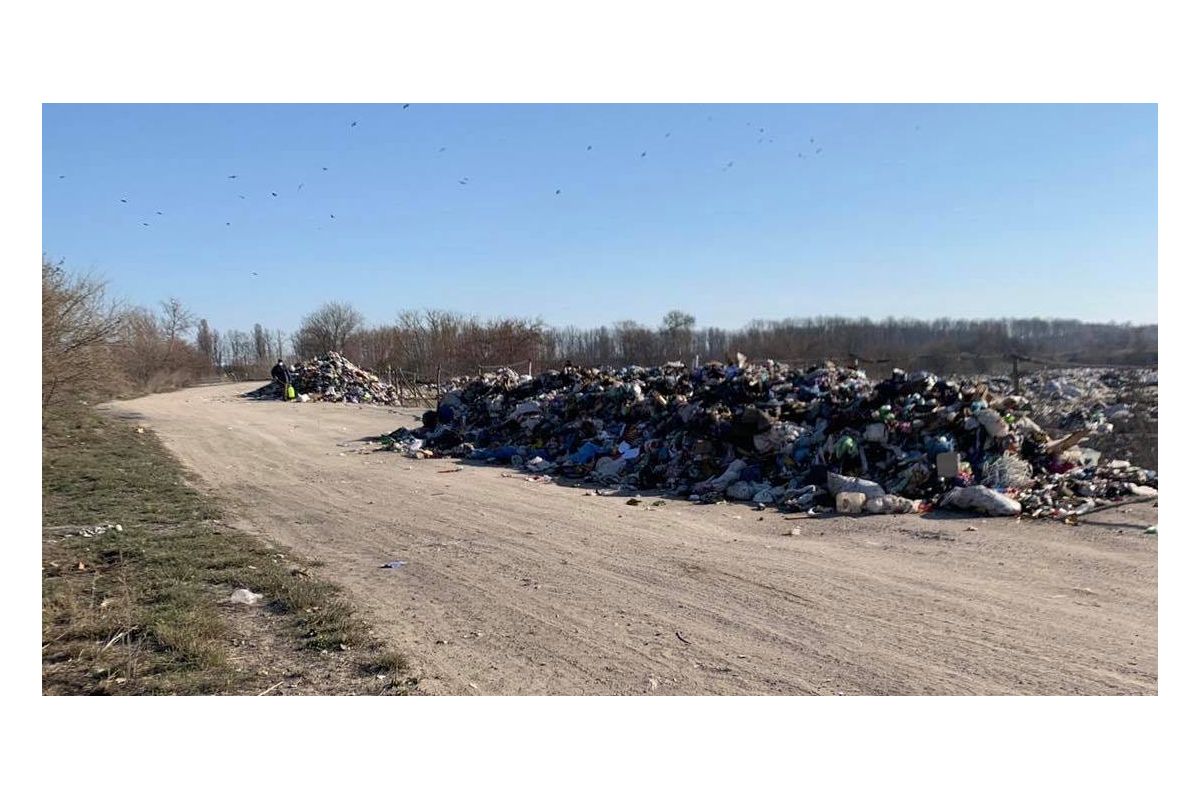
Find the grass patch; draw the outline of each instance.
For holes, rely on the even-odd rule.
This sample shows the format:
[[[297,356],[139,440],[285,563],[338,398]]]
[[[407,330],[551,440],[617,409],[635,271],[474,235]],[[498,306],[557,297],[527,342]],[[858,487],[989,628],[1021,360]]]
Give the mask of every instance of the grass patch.
[[[335,585],[312,576],[280,549],[221,523],[221,508],[191,485],[181,465],[150,432],[139,433],[135,426],[85,410],[46,416],[43,429],[43,688],[45,694],[198,694],[250,692],[262,680],[232,664],[228,614],[249,611],[223,606],[232,588],[243,587],[264,595],[266,612],[281,620],[296,649],[361,651],[360,668],[368,670],[382,659],[393,671],[404,666],[402,657],[382,653]],[[86,537],[80,530],[107,523],[120,526]]]
[[[383,651],[365,664],[365,668],[372,673],[396,674],[406,672],[409,666],[407,660],[403,655],[390,651]]]

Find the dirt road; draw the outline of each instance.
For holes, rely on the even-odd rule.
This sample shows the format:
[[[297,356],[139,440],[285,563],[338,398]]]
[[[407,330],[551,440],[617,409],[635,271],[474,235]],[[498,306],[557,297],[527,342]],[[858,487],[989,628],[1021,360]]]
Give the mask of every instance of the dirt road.
[[[413,422],[413,413],[342,405],[254,402],[238,398],[251,384],[200,388],[113,404],[115,412],[140,418],[256,532],[324,563],[320,574],[342,584],[379,633],[412,660],[425,693],[486,694],[1150,694],[1157,693],[1157,540],[1140,532],[1157,514],[1148,504],[1094,515],[1080,527],[1006,520],[907,516],[788,521],[777,511],[755,512],[748,505],[696,506],[678,500],[629,506],[625,498],[586,496],[584,488],[529,483],[501,468],[469,465],[456,473],[450,460],[412,460],[366,448],[360,440]],[[400,569],[379,569],[394,558],[408,562]]]

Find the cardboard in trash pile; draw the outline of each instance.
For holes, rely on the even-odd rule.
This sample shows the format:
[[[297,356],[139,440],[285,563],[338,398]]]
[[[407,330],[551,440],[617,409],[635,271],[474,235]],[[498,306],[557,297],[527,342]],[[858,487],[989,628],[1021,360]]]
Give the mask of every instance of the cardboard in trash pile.
[[[958,475],[961,469],[961,462],[959,454],[954,452],[937,453],[936,460],[937,473],[939,478],[952,479]]]
[[[978,486],[989,491],[953,495],[964,507],[1040,515],[1063,516],[1078,507],[1130,495],[1139,486],[1157,487],[1157,472],[1117,461],[1085,466],[1075,445],[1093,433],[1088,428],[1054,439],[1031,418],[1033,408],[1026,397],[999,394],[982,381],[960,383],[925,372],[895,372],[886,380],[872,383],[862,371],[827,363],[796,369],[775,361],[709,364],[689,369],[679,361],[659,367],[567,368],[527,377],[508,369],[451,381],[435,414],[417,429],[400,428],[384,437],[388,446],[406,454],[464,458],[502,464],[532,472],[636,490],[662,491],[706,503],[735,500],[799,511],[833,506],[838,492],[862,492],[874,513],[904,513],[940,501],[954,490]],[[1009,501],[994,503],[991,492]]]

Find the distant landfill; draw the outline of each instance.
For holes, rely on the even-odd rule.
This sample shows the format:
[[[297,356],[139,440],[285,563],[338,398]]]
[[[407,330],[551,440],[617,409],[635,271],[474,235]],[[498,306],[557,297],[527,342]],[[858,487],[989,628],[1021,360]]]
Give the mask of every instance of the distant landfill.
[[[1018,395],[1006,376],[955,381],[924,372],[895,372],[888,379],[873,383],[864,372],[828,363],[798,370],[777,362],[750,363],[739,355],[735,363],[689,367],[677,362],[658,367],[566,368],[531,376],[505,369],[448,383],[436,409],[427,411],[418,429],[399,428],[382,438],[386,447],[414,457],[452,457],[501,464],[538,476],[557,476],[632,491],[657,491],[703,503],[743,501],[793,512],[910,513],[944,506],[996,515],[1068,518],[1116,501],[1157,496],[1157,473],[1083,445],[1098,438],[1113,442],[1114,429],[1134,419],[1157,431],[1157,370],[1068,370],[1023,376]],[[334,352],[296,367],[294,383],[301,396],[315,400],[399,405],[401,395],[393,388]],[[282,396],[278,386],[265,386],[251,396]]]

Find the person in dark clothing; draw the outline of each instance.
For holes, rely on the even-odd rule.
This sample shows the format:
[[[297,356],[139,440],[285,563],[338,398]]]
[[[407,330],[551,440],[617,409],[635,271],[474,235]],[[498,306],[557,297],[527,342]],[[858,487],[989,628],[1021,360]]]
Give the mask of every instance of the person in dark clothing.
[[[281,385],[281,398],[286,401],[288,393],[287,390],[291,383],[291,376],[282,359],[280,359],[271,371],[272,379]]]

